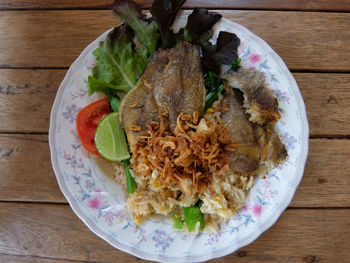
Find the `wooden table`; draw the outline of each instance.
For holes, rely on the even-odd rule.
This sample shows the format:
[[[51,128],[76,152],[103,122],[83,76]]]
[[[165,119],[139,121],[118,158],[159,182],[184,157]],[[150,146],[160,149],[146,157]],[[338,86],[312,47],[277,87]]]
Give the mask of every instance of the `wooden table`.
[[[58,87],[70,65],[85,47],[107,29],[119,23],[107,6],[112,0],[31,0],[0,0],[0,262],[36,262],[45,263],[82,262],[135,262],[139,259],[114,248],[92,233],[76,216],[61,193],[51,166],[48,143],[49,114]],[[295,77],[305,101],[310,125],[310,149],[304,177],[291,204],[274,226],[267,231],[250,245],[214,262],[350,262],[350,54],[350,0],[298,0],[290,1],[268,0],[188,0],[184,8],[203,7],[215,9],[226,17],[245,26],[268,42],[277,53],[283,58]],[[138,0],[147,9],[152,0]]]

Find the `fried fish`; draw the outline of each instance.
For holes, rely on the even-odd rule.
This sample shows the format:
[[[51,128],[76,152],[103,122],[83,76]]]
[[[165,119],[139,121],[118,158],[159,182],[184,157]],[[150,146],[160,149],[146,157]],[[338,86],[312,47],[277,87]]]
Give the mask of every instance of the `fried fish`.
[[[238,71],[230,70],[223,74],[221,77],[229,83],[231,87],[238,89],[242,91],[244,95],[244,106],[246,110],[250,115],[249,121],[258,123],[262,125],[268,123],[276,123],[281,116],[278,109],[275,98],[271,90],[266,87],[265,83],[265,79],[264,75],[260,72],[256,70],[250,69],[244,69],[240,68]]]
[[[176,125],[177,118],[180,113],[191,114],[196,111],[202,113],[204,108],[205,96],[205,92],[204,81],[200,61],[199,50],[197,46],[183,42],[182,41],[177,48],[160,50],[151,58],[144,73],[137,83],[134,89],[125,96],[120,106],[120,112],[121,122],[126,132],[129,143],[132,150],[139,140],[140,136],[147,134],[147,124],[154,122],[159,122],[159,116],[162,115],[169,119],[171,132],[174,132]]]
[[[225,81],[225,93],[220,103],[221,118],[225,123],[233,141],[239,145],[236,152],[229,154],[229,165],[232,172],[247,176],[262,173],[276,166],[284,161],[287,155],[287,152],[275,128],[274,123],[268,122],[260,122],[261,124],[250,121],[251,117],[246,111],[244,104],[244,94],[239,90],[231,86],[231,83]]]

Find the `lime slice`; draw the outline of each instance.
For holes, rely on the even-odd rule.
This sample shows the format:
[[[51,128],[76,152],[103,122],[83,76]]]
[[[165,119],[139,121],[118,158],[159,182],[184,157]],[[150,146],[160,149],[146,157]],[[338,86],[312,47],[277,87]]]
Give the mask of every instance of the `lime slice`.
[[[124,132],[120,125],[119,118],[119,114],[116,112],[114,112],[109,114],[101,120],[96,130],[95,137],[95,141],[96,147],[98,151],[102,156],[108,160],[113,161],[120,161],[125,160],[130,158],[130,153],[129,155],[128,147]]]

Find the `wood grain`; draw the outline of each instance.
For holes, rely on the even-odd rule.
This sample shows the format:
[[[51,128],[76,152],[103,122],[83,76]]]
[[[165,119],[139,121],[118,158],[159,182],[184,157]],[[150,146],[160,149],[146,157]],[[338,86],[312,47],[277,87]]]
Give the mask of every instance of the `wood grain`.
[[[1,12],[0,31],[4,32],[0,36],[0,67],[23,67],[27,68],[36,67],[68,67],[86,46],[102,33],[119,23],[110,10],[84,10],[82,11],[8,11]],[[291,12],[281,12],[263,11],[259,12],[249,11],[237,11],[219,10],[224,16],[245,26],[267,41],[286,62],[290,69],[295,70],[350,71],[350,32],[348,28],[350,21],[350,15],[343,13]],[[288,21],[288,23],[281,23],[281,21]]]
[[[50,155],[47,135],[0,135],[0,196],[0,200],[14,201],[12,200],[27,201],[64,202],[66,202],[59,188],[51,166]]]
[[[46,135],[0,135],[0,182],[0,201],[20,201],[43,202],[52,202],[65,203],[67,202],[59,190],[56,179],[52,170],[48,145]],[[350,140],[311,139],[310,144],[309,155],[304,176],[293,200],[290,207],[350,207],[350,163]]]
[[[0,132],[47,132],[49,125],[49,117],[52,105],[57,89],[67,70],[28,70],[0,69],[0,120]],[[305,101],[307,110],[310,127],[310,134],[313,136],[345,136],[350,135],[350,120],[349,116],[350,108],[350,74],[338,74],[294,73],[295,77]]]
[[[65,74],[66,70],[10,70],[2,69],[0,72],[0,131],[4,132],[9,131],[24,132],[39,132],[48,131],[49,121],[51,109],[59,84],[62,80]]]
[[[52,259],[39,257],[33,256],[20,256],[16,255],[2,254],[0,252],[0,262],[13,263],[86,263],[86,261],[76,261],[61,259]]]
[[[188,0],[183,7],[186,8],[193,8],[198,7],[202,8],[237,9],[253,9],[260,10],[258,9],[281,10],[302,10],[325,11],[350,11],[350,5],[349,1],[343,0],[335,0],[331,1],[327,0],[287,0],[283,1],[277,0],[229,0],[231,1],[223,0]],[[115,0],[73,0],[75,1],[67,0],[33,0],[29,1],[23,0],[0,0],[0,9],[6,10],[13,9],[107,9]],[[153,0],[134,0],[145,8],[150,8]]]
[[[306,107],[310,129],[310,135],[313,136],[349,136],[350,134],[350,74],[319,74],[293,73],[303,97]]]
[[[347,189],[350,184],[350,140],[324,139],[310,139],[309,154],[303,178],[289,207],[350,207],[350,189]],[[345,185],[344,189],[342,185]]]
[[[138,262],[135,257],[115,249],[104,241],[96,236],[76,217],[68,206],[56,205],[20,204],[16,205],[0,203],[0,252],[12,255],[35,255],[41,257],[60,259],[69,259],[87,262],[91,261],[108,262]],[[346,262],[349,256],[348,245],[350,241],[350,221],[349,210],[286,210],[276,224],[252,244],[232,254],[220,259],[209,261],[213,262],[257,262],[302,262],[314,257],[317,261],[312,262]]]

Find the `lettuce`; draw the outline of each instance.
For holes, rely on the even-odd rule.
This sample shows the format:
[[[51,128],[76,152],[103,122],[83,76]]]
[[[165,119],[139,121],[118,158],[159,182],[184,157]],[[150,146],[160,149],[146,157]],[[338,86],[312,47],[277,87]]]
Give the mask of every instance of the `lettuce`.
[[[149,55],[153,53],[157,46],[159,37],[158,28],[157,24],[153,21],[147,21],[141,12],[141,7],[136,3],[130,0],[116,0],[112,6],[114,13],[119,17],[120,17],[123,22],[132,28],[140,42],[147,48]]]
[[[158,26],[154,21],[149,21],[145,19],[138,4],[130,0],[116,0],[112,7],[114,13],[122,19],[124,23],[120,26],[115,28],[99,46],[93,53],[96,57],[97,63],[92,72],[92,76],[88,76],[88,94],[90,95],[95,92],[106,93],[111,89],[126,93],[132,89],[142,74],[147,64],[147,59],[155,50],[158,44],[159,37]],[[137,49],[135,47],[134,36],[135,34],[142,46]]]
[[[171,48],[176,44],[177,40],[172,30],[170,29],[176,17],[179,10],[186,0],[154,0],[151,7],[150,12],[158,25],[161,36],[162,42],[162,46],[167,48]]]
[[[205,68],[214,72],[219,73],[221,65],[230,65],[238,59],[238,51],[237,49],[240,44],[240,39],[233,33],[222,31],[220,31],[217,41],[216,45],[209,45],[203,46],[203,64]]]
[[[210,37],[207,39],[210,39],[212,34],[211,28],[221,19],[222,15],[213,12],[209,13],[208,10],[195,8],[189,17],[186,26],[183,31],[183,40],[192,43],[199,43],[201,38],[203,37],[203,33]]]
[[[109,33],[105,41],[101,42],[99,46],[93,53],[96,57],[97,62],[96,66],[92,69],[92,76],[88,76],[88,94],[90,95],[96,92],[101,92],[106,93],[106,89],[112,89],[124,92],[126,93],[132,89],[137,81],[138,78],[142,73],[147,63],[147,55],[143,49],[140,49],[136,52],[133,51],[132,44],[133,46],[131,35],[126,25],[121,25]]]

